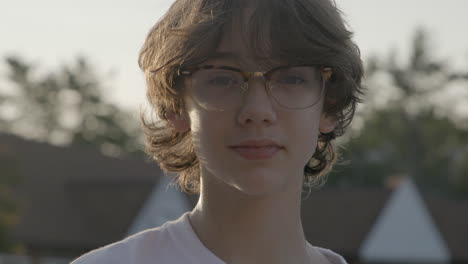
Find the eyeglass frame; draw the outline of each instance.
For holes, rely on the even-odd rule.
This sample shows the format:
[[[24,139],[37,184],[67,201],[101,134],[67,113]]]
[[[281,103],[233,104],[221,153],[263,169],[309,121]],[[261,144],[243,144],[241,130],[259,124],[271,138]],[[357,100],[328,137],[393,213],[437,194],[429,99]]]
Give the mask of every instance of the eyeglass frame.
[[[178,76],[191,77],[195,73],[200,70],[211,69],[220,69],[229,70],[240,73],[244,79],[244,83],[248,83],[249,80],[253,77],[263,77],[265,81],[265,87],[268,91],[272,88],[268,84],[269,80],[268,75],[270,73],[283,68],[300,67],[315,67],[319,66],[322,79],[322,91],[323,91],[325,83],[332,77],[333,71],[331,67],[321,65],[313,64],[299,64],[297,65],[282,65],[274,68],[267,71],[262,72],[250,71],[244,71],[238,68],[222,65],[200,65],[182,68],[177,71]],[[304,109],[309,108],[315,105],[314,103],[313,105],[301,108],[291,108],[282,106],[289,109]]]

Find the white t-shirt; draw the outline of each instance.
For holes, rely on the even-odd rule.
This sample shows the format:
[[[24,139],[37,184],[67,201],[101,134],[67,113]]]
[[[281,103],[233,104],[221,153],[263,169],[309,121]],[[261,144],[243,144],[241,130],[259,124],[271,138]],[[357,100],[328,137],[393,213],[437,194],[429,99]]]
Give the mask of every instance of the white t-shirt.
[[[146,230],[120,241],[92,251],[75,260],[70,264],[176,264],[180,263],[203,264],[226,264],[205,247],[194,232],[190,223],[187,212],[182,215],[179,219],[166,223],[160,227]],[[317,247],[314,248],[320,252],[333,264],[346,264],[345,259],[330,250]],[[309,244],[311,250],[315,249]]]

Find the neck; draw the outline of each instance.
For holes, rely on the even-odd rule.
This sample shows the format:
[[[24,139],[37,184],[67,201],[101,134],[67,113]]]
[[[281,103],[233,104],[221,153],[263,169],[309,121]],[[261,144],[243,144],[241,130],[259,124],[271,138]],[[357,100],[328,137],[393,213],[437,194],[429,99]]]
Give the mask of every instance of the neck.
[[[219,186],[207,188],[202,179],[200,199],[197,205],[190,215],[192,225],[199,238],[206,247],[226,263],[310,263],[310,252],[304,236],[300,216],[300,207],[301,191],[300,187],[293,191],[286,191],[267,196],[249,196],[231,187]]]

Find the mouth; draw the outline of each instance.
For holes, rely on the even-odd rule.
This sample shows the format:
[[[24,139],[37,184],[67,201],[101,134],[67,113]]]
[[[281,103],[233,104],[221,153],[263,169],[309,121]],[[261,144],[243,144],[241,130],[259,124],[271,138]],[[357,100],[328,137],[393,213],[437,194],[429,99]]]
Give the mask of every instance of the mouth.
[[[237,145],[229,146],[229,148],[233,150],[242,157],[248,160],[264,160],[273,158],[278,152],[284,148],[283,146],[276,142],[272,140],[248,140],[250,141],[245,141]]]
[[[271,147],[284,148],[282,145],[275,141],[270,139],[263,139],[259,140],[245,140],[238,144],[229,146],[229,147],[234,148],[254,148]]]
[[[282,149],[276,146],[263,146],[261,147],[232,147],[233,150],[242,157],[248,160],[264,160],[273,158],[273,157]]]

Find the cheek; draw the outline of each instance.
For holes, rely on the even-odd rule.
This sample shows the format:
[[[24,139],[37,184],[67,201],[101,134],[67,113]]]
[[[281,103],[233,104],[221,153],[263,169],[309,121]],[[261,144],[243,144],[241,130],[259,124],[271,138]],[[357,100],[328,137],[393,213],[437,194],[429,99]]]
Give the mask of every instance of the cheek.
[[[225,131],[227,126],[225,118],[220,117],[221,113],[207,111],[200,107],[192,101],[190,97],[186,95],[185,99],[186,107],[186,111],[188,114],[190,122],[190,133],[195,152],[201,164],[205,164],[209,162],[207,161],[217,157],[216,153],[220,151],[224,145],[224,140],[223,135],[226,135],[227,131]]]
[[[201,162],[205,161],[211,157],[224,146],[224,140],[223,135],[227,134],[224,130],[226,126],[221,118],[218,118],[212,114],[206,112],[200,111],[190,111],[191,128],[191,132],[192,140],[196,154]]]
[[[290,122],[287,126],[290,130],[288,134],[290,143],[295,155],[298,155],[297,159],[304,165],[308,162],[314,153],[316,148],[317,143],[319,134],[319,120],[320,116],[316,113],[312,112],[313,113],[304,113],[304,115],[297,116],[297,119],[291,120],[289,118]]]

